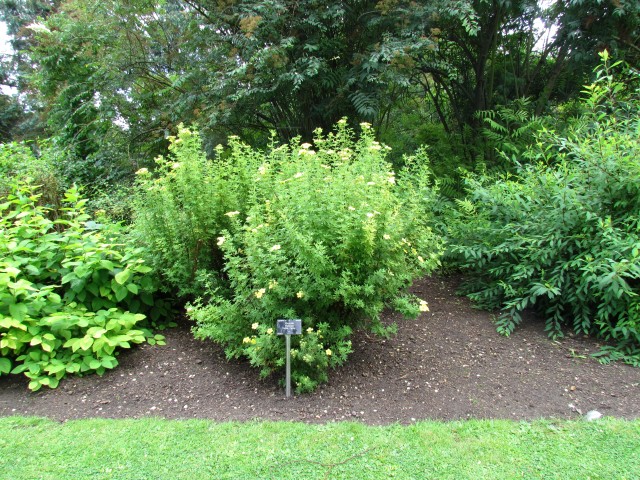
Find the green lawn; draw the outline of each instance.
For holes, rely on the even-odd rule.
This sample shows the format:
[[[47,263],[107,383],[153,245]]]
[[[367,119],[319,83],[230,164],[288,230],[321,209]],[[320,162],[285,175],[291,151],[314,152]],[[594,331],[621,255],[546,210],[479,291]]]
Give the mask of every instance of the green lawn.
[[[0,478],[13,480],[62,479],[297,479],[513,479],[640,479],[640,420],[630,421],[607,419],[596,422],[539,421],[531,423],[505,421],[421,422],[408,426],[371,427],[356,423],[337,423],[322,425],[265,422],[223,423],[202,420],[172,421],[157,419],[127,420],[86,420],[57,423],[42,418],[0,418]]]

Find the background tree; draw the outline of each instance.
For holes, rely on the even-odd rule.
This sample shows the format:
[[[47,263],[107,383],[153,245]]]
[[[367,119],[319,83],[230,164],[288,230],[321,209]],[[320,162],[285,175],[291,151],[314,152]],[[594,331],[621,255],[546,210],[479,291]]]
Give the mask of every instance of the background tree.
[[[426,124],[433,124],[464,147],[460,154],[470,162],[492,160],[493,146],[484,143],[481,133],[484,123],[478,114],[529,96],[531,112],[541,116],[550,106],[575,97],[597,58],[597,50],[609,46],[635,62],[638,47],[638,5],[624,0],[557,2],[544,11],[535,0],[459,0],[453,1],[355,0],[326,2],[317,0],[168,0],[159,4],[145,0],[120,1],[68,0],[62,3],[3,1],[0,6],[23,46],[24,65],[38,67],[20,76],[20,91],[31,94],[33,111],[39,111],[50,132],[67,153],[67,175],[84,183],[97,177],[111,182],[135,170],[166,149],[167,139],[181,122],[199,124],[205,148],[210,153],[232,133],[253,144],[265,144],[272,129],[283,142],[299,134],[309,140],[315,127],[328,128],[345,115],[354,124],[368,120],[378,131],[417,132]],[[540,44],[539,20],[555,25],[557,34],[545,44]],[[394,123],[403,118],[412,124]]]

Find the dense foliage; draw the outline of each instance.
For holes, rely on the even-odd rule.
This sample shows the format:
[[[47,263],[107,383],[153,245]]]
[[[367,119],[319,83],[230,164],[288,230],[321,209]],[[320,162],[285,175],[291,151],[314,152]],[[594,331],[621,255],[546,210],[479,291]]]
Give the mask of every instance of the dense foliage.
[[[398,177],[385,160],[386,147],[375,141],[371,129],[364,124],[362,137],[356,142],[344,119],[338,123],[336,132],[325,135],[318,129],[313,145],[298,140],[260,152],[232,137],[229,152],[207,161],[199,147],[199,137],[192,131],[184,128],[172,142],[170,158],[159,158],[159,176],[140,171],[142,193],[137,203],[136,226],[158,271],[164,272],[169,285],[181,292],[201,297],[188,308],[189,316],[197,321],[196,335],[225,345],[228,357],[248,357],[264,376],[284,366],[283,338],[274,334],[276,318],[302,318],[304,334],[293,338],[293,378],[299,392],[310,390],[327,379],[327,368],[342,364],[351,350],[350,336],[354,327],[367,325],[374,333],[387,334],[395,327],[381,324],[380,314],[387,305],[411,317],[428,308],[426,302],[404,293],[414,278],[433,270],[439,262],[440,242],[427,226],[431,218],[428,205],[434,200],[424,153],[406,161],[414,167]]]
[[[118,349],[146,341],[162,343],[162,337],[153,335],[148,328],[147,314],[157,319],[163,308],[152,296],[156,288],[148,266],[144,265],[139,249],[132,248],[126,241],[122,228],[117,225],[98,224],[83,212],[85,202],[74,188],[67,191],[57,212],[40,204],[36,187],[14,183],[3,198],[0,208],[0,373],[23,373],[30,379],[29,388],[36,391],[43,385],[54,388],[66,374],[95,372],[99,374],[116,366]]]
[[[521,319],[520,312],[532,306],[545,316],[548,333],[560,337],[565,326],[578,333],[594,334],[616,346],[602,350],[603,360],[622,358],[629,363],[640,365],[640,182],[639,104],[637,74],[626,79],[624,83],[614,78],[614,70],[620,65],[604,66],[598,69],[595,81],[585,89],[584,107],[588,110],[563,133],[544,129],[536,135],[536,140],[524,154],[515,175],[469,177],[469,199],[460,202],[459,221],[452,230],[454,237],[451,250],[461,264],[472,272],[476,280],[469,286],[470,296],[486,308],[502,308],[497,328],[504,334],[510,334]]]
[[[606,48],[637,63],[639,42],[640,10],[636,1],[569,0],[543,3],[535,0],[434,0],[425,3],[405,0],[359,0],[319,2],[315,0],[231,0],[208,2],[199,0],[135,1],[51,0],[0,0],[0,17],[7,22],[15,50],[4,76],[22,93],[11,101],[22,104],[32,123],[21,121],[8,109],[0,122],[24,123],[23,136],[46,129],[66,150],[68,175],[81,184],[119,181],[165,150],[179,123],[198,122],[207,153],[233,133],[254,146],[264,146],[272,129],[283,142],[299,135],[309,142],[316,127],[328,128],[344,115],[355,125],[367,120],[382,134],[399,112],[416,102],[425,102],[428,108],[419,110],[419,123],[436,123],[464,147],[465,160],[472,162],[491,149],[482,144],[476,112],[502,106],[524,96],[532,97],[532,109],[539,115],[550,106],[574,97],[597,59],[596,52]],[[556,34],[545,37],[541,20]]]

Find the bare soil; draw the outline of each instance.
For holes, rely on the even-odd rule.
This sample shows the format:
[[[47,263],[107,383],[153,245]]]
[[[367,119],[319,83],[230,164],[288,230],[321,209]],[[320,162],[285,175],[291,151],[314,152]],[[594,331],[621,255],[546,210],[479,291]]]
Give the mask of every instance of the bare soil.
[[[29,393],[26,377],[12,376],[0,377],[0,415],[38,415],[62,421],[87,417],[132,418],[149,416],[171,418],[206,418],[220,421],[257,419],[320,422],[350,420],[373,424],[408,423],[423,419],[451,420],[474,418],[536,419],[541,417],[576,418],[591,410],[599,410],[603,415],[626,418],[640,418],[640,369],[620,364],[602,365],[588,355],[597,351],[598,345],[593,339],[573,336],[555,342],[546,337],[542,321],[531,316],[509,339],[496,334],[491,313],[473,309],[468,299],[455,296],[457,280],[434,277],[418,281],[411,290],[429,302],[430,310],[414,321],[387,316],[386,320],[399,322],[399,333],[387,341],[361,331],[353,338],[354,352],[346,366],[331,372],[330,382],[313,393],[286,399],[276,377],[260,381],[256,371],[243,361],[227,361],[220,346],[194,339],[187,324],[165,331],[167,346],[143,345],[121,354],[119,367],[103,376],[74,377],[64,380],[58,389]]]

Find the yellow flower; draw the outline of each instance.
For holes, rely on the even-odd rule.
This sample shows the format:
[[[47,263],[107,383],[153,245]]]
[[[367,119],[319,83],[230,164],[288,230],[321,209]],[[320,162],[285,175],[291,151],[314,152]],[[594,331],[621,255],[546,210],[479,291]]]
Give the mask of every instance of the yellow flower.
[[[307,333],[311,333],[313,332],[313,328],[310,327],[307,329]]]
[[[304,172],[297,172],[294,176],[293,178],[301,178],[304,174]]]
[[[252,339],[251,340],[251,344],[256,344],[256,339],[254,338]]]
[[[356,209],[355,207],[351,206],[350,207],[349,205],[348,210],[353,211],[357,210]]]
[[[178,162],[174,162],[172,165],[172,169],[177,169],[182,165]]]
[[[259,328],[259,324],[260,323],[257,322],[253,323],[251,327],[253,330],[257,330]]]
[[[243,342],[243,344],[250,343],[251,341],[252,340],[248,337],[244,337]]]
[[[303,298],[304,296],[304,292],[302,291],[298,291],[296,295],[298,299],[299,298]]]
[[[419,256],[417,257],[420,263],[424,263],[424,261],[423,257]]]
[[[266,289],[262,288],[260,289],[254,293],[255,297],[259,299],[262,298],[262,297],[266,291]]]
[[[266,333],[269,335],[272,335],[273,334],[273,330],[272,328],[268,328]]]
[[[217,237],[217,245],[219,246],[223,245],[225,241],[225,237],[223,236],[219,236],[221,237]]]
[[[331,349],[327,349],[325,353],[326,353],[327,356],[331,356],[332,354],[332,353]]]
[[[141,175],[149,173],[147,168],[140,168],[139,170],[134,173],[137,175]]]
[[[384,234],[383,237],[385,240],[389,240],[391,238],[390,235],[386,234]]]
[[[419,309],[421,312],[429,312],[429,308],[427,302],[423,300],[420,300],[420,304]]]
[[[278,244],[275,245],[270,248],[270,251],[277,251],[281,249],[281,246]]]
[[[269,283],[268,288],[271,289],[275,288],[278,284],[279,283],[275,280],[271,280]]]
[[[233,212],[228,212],[223,215],[225,215],[229,217],[232,217],[239,214],[241,212],[237,211],[231,211]]]

